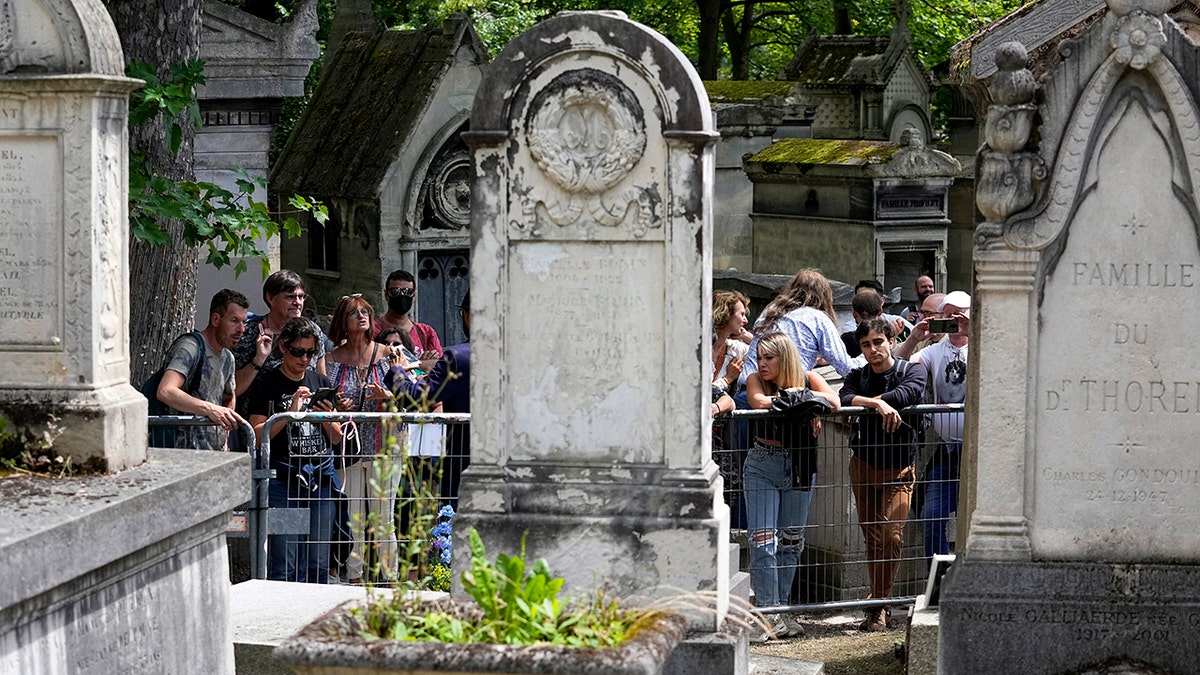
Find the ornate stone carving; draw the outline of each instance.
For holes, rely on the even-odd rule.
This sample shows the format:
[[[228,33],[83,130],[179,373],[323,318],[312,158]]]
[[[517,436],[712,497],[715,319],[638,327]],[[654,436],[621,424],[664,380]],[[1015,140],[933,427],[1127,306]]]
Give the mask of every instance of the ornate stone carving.
[[[0,0],[0,74],[6,74],[13,71],[17,64],[15,51],[15,17],[11,4],[11,0]]]
[[[618,227],[632,219],[635,235],[658,225],[658,198],[653,189],[633,186],[611,195],[612,190],[632,172],[644,155],[647,141],[642,107],[633,92],[617,78],[601,71],[585,68],[562,73],[534,97],[526,121],[525,135],[533,162],[560,192],[538,190],[523,207],[527,223],[533,222],[533,235],[539,237],[539,223],[548,222],[560,227],[576,224],[595,223],[605,227]]]
[[[1141,11],[1137,11],[1119,18],[1116,29],[1110,36],[1110,46],[1114,51],[1114,57],[1119,64],[1128,65],[1135,69],[1142,69],[1160,56],[1162,47],[1167,43],[1160,19]]]
[[[431,169],[426,180],[426,196],[436,221],[432,222],[424,221],[423,224],[442,225],[449,229],[462,229],[470,226],[470,217],[472,169],[470,152],[465,148],[459,148],[440,159]]]
[[[629,173],[641,158],[646,146],[643,112],[634,94],[615,77],[592,69],[579,69],[560,75],[535,97],[528,117],[526,134],[530,151],[536,163],[551,180],[568,192],[598,194],[611,188]]]
[[[984,129],[986,145],[981,149],[977,161],[976,203],[987,221],[976,228],[976,243],[983,248],[991,247],[1002,234],[1004,222],[1015,213],[1027,208],[1035,202],[1041,182],[1046,176],[1046,168],[1040,156],[1027,148],[1034,130],[1037,108],[1033,102],[1036,91],[1036,83],[1026,65],[1028,54],[1019,42],[1008,42],[996,50],[995,59],[998,70],[989,87],[994,103],[989,107]]]

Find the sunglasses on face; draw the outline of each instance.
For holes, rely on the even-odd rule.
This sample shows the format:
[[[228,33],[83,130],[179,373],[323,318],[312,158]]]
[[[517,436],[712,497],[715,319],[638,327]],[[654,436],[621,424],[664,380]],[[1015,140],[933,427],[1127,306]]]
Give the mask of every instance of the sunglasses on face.
[[[388,297],[412,297],[415,293],[415,288],[390,288],[387,292]]]
[[[314,358],[318,352],[316,348],[305,350],[288,345],[284,347],[293,357],[300,358]]]
[[[365,308],[360,308],[353,310],[349,310],[348,315],[352,317],[357,316],[370,317],[370,311]]]

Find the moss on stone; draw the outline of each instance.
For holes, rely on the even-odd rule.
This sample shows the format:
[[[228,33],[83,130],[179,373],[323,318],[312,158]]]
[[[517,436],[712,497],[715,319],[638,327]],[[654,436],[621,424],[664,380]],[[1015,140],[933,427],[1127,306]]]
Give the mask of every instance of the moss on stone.
[[[750,157],[747,161],[768,165],[799,164],[823,164],[860,165],[888,162],[901,148],[900,144],[878,141],[840,140],[832,139],[784,139],[777,142]]]
[[[790,93],[794,85],[794,82],[775,81],[718,80],[720,81],[705,81],[704,84],[710,100],[724,102],[754,99],[762,99],[775,96],[785,96]]]

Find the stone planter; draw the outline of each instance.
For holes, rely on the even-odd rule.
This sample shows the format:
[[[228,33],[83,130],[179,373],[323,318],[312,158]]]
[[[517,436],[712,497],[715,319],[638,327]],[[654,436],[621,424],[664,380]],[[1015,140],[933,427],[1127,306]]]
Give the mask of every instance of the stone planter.
[[[555,646],[514,646],[495,644],[450,644],[438,642],[416,642],[370,641],[357,637],[348,638],[331,636],[338,617],[361,602],[351,601],[338,606],[301,630],[297,635],[278,646],[274,652],[275,660],[284,663],[301,675],[355,675],[391,673],[401,675],[445,675],[475,673],[519,675],[657,675],[686,632],[687,622],[681,615],[668,614],[657,619],[651,628],[640,632],[620,646],[612,648],[582,648]]]

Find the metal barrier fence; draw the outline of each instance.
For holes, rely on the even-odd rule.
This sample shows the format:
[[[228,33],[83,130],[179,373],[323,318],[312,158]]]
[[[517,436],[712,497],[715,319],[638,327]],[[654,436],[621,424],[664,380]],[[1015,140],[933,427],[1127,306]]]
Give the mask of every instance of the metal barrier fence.
[[[401,556],[417,556],[428,562],[438,557],[429,540],[416,541],[406,536],[413,518],[424,518],[423,531],[431,530],[443,505],[456,506],[457,479],[468,458],[450,428],[464,432],[470,414],[374,413],[280,413],[269,418],[263,428],[266,440],[280,424],[285,435],[293,425],[353,422],[358,434],[324,456],[296,455],[272,460],[269,443],[251,444],[252,484],[244,514],[234,512],[229,537],[249,537],[251,577],[328,582],[332,570],[339,579],[357,579],[376,571],[378,584],[395,579]],[[792,575],[791,592],[772,605],[759,605],[762,611],[771,612],[909,604],[924,585],[927,572],[926,538],[941,536],[954,540],[954,520],[934,511],[921,515],[932,494],[940,495],[946,505],[957,501],[958,465],[946,466],[951,455],[926,421],[937,415],[962,415],[962,405],[924,405],[900,411],[909,424],[926,430],[918,447],[908,516],[902,520],[900,553],[870,561],[897,569],[889,598],[866,599],[870,589],[868,553],[850,474],[853,453],[850,449],[851,418],[876,415],[862,408],[847,408],[822,418],[823,428],[816,445],[816,474],[805,520],[790,529],[800,529],[804,543],[797,560],[776,560],[774,571]],[[755,554],[747,501],[769,496],[746,490],[744,469],[757,425],[783,418],[777,412],[740,410],[714,419],[713,456],[725,480],[725,498],[731,512],[731,537],[742,546],[742,569],[761,579],[766,568]],[[151,426],[212,424],[206,417],[151,417]],[[391,424],[397,453],[376,451],[393,445],[381,436]],[[239,430],[244,437],[254,438],[248,423]],[[271,569],[272,547],[278,565]]]
[[[962,415],[963,405],[916,405],[899,412],[918,438],[913,470],[869,471],[870,467],[855,457],[850,447],[856,417],[864,422],[876,412],[854,406],[824,417],[815,450],[815,480],[809,490],[791,491],[774,489],[763,477],[796,451],[791,447],[775,453],[753,444],[762,426],[786,419],[783,415],[767,410],[738,410],[714,419],[713,456],[725,480],[725,499],[731,514],[731,537],[742,546],[742,569],[750,573],[758,608],[765,613],[841,608],[863,608],[911,604],[926,582],[929,553],[945,552],[940,547],[953,545],[957,496],[959,447],[951,451],[933,430],[935,416]],[[886,589],[886,596],[867,600],[874,572],[876,588]],[[910,498],[906,514],[902,508],[903,496]],[[792,579],[787,597],[776,597],[788,586]],[[755,457],[748,471],[745,460]],[[859,509],[868,511],[865,523]],[[887,577],[895,575],[888,590]]]
[[[412,563],[412,574],[423,576],[438,558],[434,540],[425,535],[435,528],[445,506],[456,507],[458,480],[470,459],[466,451],[468,414],[430,413],[276,413],[263,426],[263,442],[256,448],[253,460],[253,496],[250,512],[252,578],[330,583],[339,580],[369,580],[383,585],[393,581]],[[311,441],[324,423],[342,423],[344,439],[339,445]],[[278,427],[278,434],[290,434],[281,445],[288,449],[271,455],[270,442]]]

